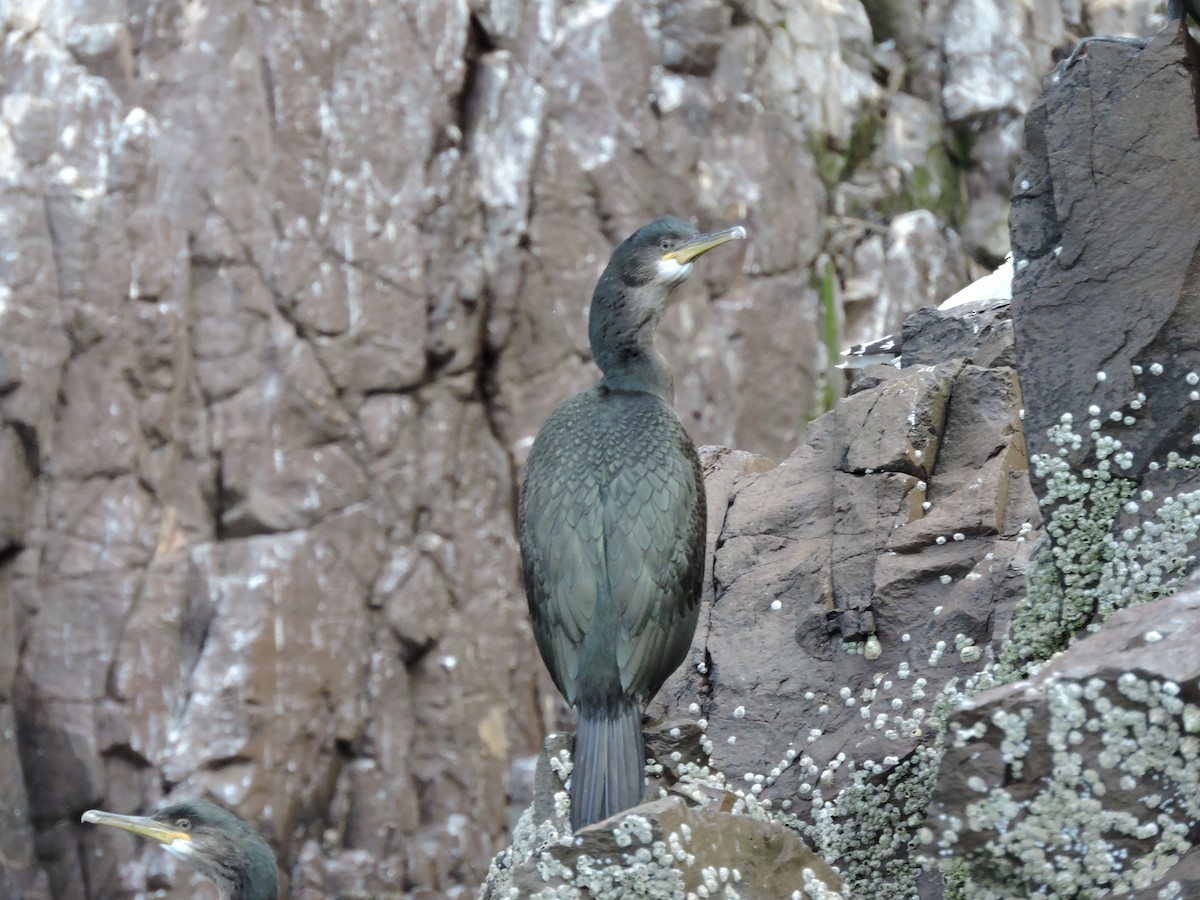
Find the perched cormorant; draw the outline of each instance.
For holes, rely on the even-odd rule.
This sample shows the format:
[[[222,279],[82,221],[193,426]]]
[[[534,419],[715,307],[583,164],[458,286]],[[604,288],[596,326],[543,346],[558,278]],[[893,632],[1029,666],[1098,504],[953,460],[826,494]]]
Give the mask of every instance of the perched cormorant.
[[[227,900],[278,900],[279,893],[276,863],[269,846],[251,826],[231,813],[205,800],[189,800],[167,806],[149,817],[119,815],[99,810],[89,810],[81,816],[84,823],[109,825],[155,841],[172,855],[214,882]]]
[[[529,456],[520,499],[519,528],[526,590],[537,645],[558,689],[578,713],[571,784],[571,828],[575,830],[641,803],[644,787],[644,752],[641,728],[642,708],[687,656],[697,620],[705,553],[705,500],[702,473],[694,445],[673,410],[673,375],[653,341],[670,291],[687,277],[697,256],[728,241],[746,237],[742,226],[702,235],[681,219],[665,216],[641,228],[615,250],[593,293],[589,322],[591,353],[603,376],[598,384],[563,401],[540,429]]]

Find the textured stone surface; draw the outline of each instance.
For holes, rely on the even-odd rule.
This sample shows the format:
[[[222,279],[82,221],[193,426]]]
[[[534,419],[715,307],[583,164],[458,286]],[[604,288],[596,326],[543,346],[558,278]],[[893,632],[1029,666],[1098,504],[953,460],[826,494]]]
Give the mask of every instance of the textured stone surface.
[[[612,818],[583,832],[566,846],[551,844],[547,852],[515,864],[500,883],[490,882],[481,893],[482,898],[505,898],[514,887],[520,896],[533,896],[540,890],[566,896],[571,887],[586,888],[584,896],[631,897],[699,896],[697,890],[704,887],[713,896],[722,896],[726,884],[740,896],[836,900],[842,897],[838,875],[786,828],[769,820],[688,806],[677,797],[640,805],[635,812]]]
[[[1174,882],[1174,897],[1193,897],[1199,889],[1194,828],[1200,813],[1200,659],[1193,639],[1200,622],[1200,578],[1194,578],[1176,597],[1114,614],[1102,631],[1081,641],[1030,679],[984,692],[956,712],[950,723],[950,745],[929,813],[930,850],[965,862],[975,897],[990,889],[1008,896],[1035,896],[1049,884],[1060,884],[1064,895],[1093,896],[1089,891],[1075,894],[1070,885],[1131,897],[1158,898]]]
[[[711,763],[737,788],[797,817],[789,819],[828,861],[840,864],[854,897],[906,896],[915,889],[915,865],[905,846],[923,820],[882,824],[847,806],[830,814],[823,805],[851,785],[849,758],[868,768],[877,809],[899,801],[884,785],[904,775],[898,768],[929,743],[932,732],[924,724],[944,684],[975,672],[1001,639],[1025,589],[1024,571],[1039,513],[1028,482],[1017,378],[1009,366],[980,367],[958,358],[897,370],[887,365],[865,369],[860,390],[809,426],[803,446],[774,469],[736,479],[716,544],[713,597],[703,610],[689,665],[666,684],[650,714],[667,719],[697,713],[706,717]],[[983,329],[975,340],[994,348],[1008,335],[1009,349],[994,356],[1011,359],[1011,331]],[[964,307],[923,323],[935,331],[945,329],[944,317],[978,315]],[[935,346],[938,336],[926,339],[918,321],[910,331],[918,346]],[[967,356],[980,356],[965,338],[955,344]],[[890,852],[878,841],[898,839]]]
[[[905,338],[932,361],[939,348],[959,354],[936,364],[865,369],[857,392],[810,426],[804,446],[777,467],[748,467],[738,454],[707,455],[712,525],[718,532],[713,580],[690,663],[668,682],[650,709],[649,755],[664,770],[650,781],[650,790],[697,800],[709,809],[756,816],[793,827],[828,861],[839,865],[853,897],[942,896],[942,875],[919,868],[926,804],[940,771],[952,781],[970,776],[941,763],[940,736],[948,709],[993,663],[1026,596],[1026,569],[1040,517],[1028,480],[1017,383],[1007,303],[980,310],[970,306],[909,320]],[[537,797],[514,846],[495,861],[491,891],[528,876],[530,890],[541,884],[528,869],[539,843],[577,875],[599,854],[588,842],[568,848],[555,846],[562,782],[544,773]],[[1009,881],[998,896],[1021,896],[1025,885]],[[557,759],[570,748],[562,736],[547,751]],[[701,716],[703,732],[671,723]],[[966,361],[990,358],[988,368]],[[709,765],[706,774],[686,766]]]
[[[1033,451],[1044,452],[1051,448],[1045,432],[1068,412],[1081,422],[1094,404],[1107,416],[1142,392],[1152,399],[1137,416],[1138,423],[1120,430],[1123,445],[1134,450],[1133,475],[1142,471],[1146,462],[1189,442],[1196,420],[1187,373],[1200,371],[1200,351],[1193,338],[1200,326],[1200,285],[1195,284],[1196,236],[1165,224],[1200,218],[1200,192],[1183,189],[1174,181],[1200,165],[1200,138],[1195,129],[1166,127],[1166,123],[1196,118],[1191,68],[1179,33],[1163,32],[1141,55],[1127,45],[1099,42],[1091,45],[1086,58],[1049,86],[1031,115],[1013,209],[1014,254],[1018,260],[1013,311]],[[1071,353],[1060,352],[1065,335],[1071,335]],[[1131,161],[1125,148],[1137,144],[1137,154]],[[1138,111],[1155,110],[1151,123]]]
[[[1014,603],[1021,590],[1021,525],[1038,519],[1034,498],[1023,485],[1025,458],[1017,412],[1020,398],[1012,371],[950,364],[904,370],[843,402],[838,409],[812,424],[805,444],[779,467],[738,483],[722,528],[715,563],[716,599],[693,647],[694,665],[707,665],[709,678],[689,681],[713,725],[716,762],[723,771],[761,771],[763,761],[776,759],[794,738],[815,725],[834,733],[840,723],[853,727],[861,716],[838,698],[838,685],[849,685],[856,696],[874,672],[894,669],[902,659],[916,668],[938,640],[964,632],[982,646],[990,640],[997,606]],[[732,709],[762,717],[762,734],[749,735],[742,721],[735,744],[725,744],[721,727],[732,726]],[[883,653],[875,662],[863,659],[864,642],[872,635],[880,641]],[[932,678],[949,678],[951,668],[941,668]],[[829,735],[826,744],[844,743],[847,738]]]
[[[167,796],[208,794],[256,822],[276,850],[289,895],[456,896],[471,890],[504,837],[510,773],[562,719],[528,636],[512,531],[514,489],[528,441],[553,404],[595,377],[586,359],[586,299],[612,245],[649,217],[672,210],[709,225],[743,220],[753,238],[682,291],[664,330],[678,377],[678,407],[695,437],[781,458],[794,449],[806,418],[826,405],[824,333],[841,315],[813,285],[859,274],[842,260],[914,209],[952,279],[966,275],[966,250],[994,255],[989,228],[1004,211],[1012,147],[993,136],[960,153],[962,123],[945,120],[941,91],[979,61],[946,54],[958,3],[905,4],[903,29],[880,29],[877,3],[506,2],[333,3],[120,4],[67,1],[0,5],[0,735],[0,894],[26,897],[191,896],[196,884],[153,847],[76,824],[85,807],[149,810]],[[1079,5],[1017,3],[987,27],[1018,29],[1029,49],[1014,80],[1031,90]],[[918,273],[924,240],[890,247],[893,265]],[[924,303],[930,289],[917,277],[891,293],[896,303]],[[1008,105],[968,124],[1004,137]],[[889,249],[862,253],[864,277]]]
[[[948,743],[921,841],[959,897],[1078,896],[1186,897],[1197,890],[1196,809],[1200,724],[1194,634],[1200,599],[1196,575],[1180,590],[1200,551],[1200,395],[1196,237],[1173,232],[1177,216],[1194,216],[1200,197],[1188,175],[1200,161],[1193,87],[1195,48],[1185,33],[1170,29],[1141,50],[1126,44],[1095,42],[1079,65],[1050,79],[1027,124],[1026,149],[1013,206],[1013,242],[1017,262],[1012,305],[1018,364],[1025,393],[1032,470],[1046,531],[1028,569],[1028,595],[1017,610],[997,662],[950,699],[960,704],[948,724]]]
[[[907,319],[902,330],[903,366],[933,365],[941,359],[956,358],[987,368],[999,366],[1014,367],[1015,353],[1012,334],[1011,304],[1007,301],[985,299],[966,304],[959,310],[941,311],[934,307],[921,309]]]
[[[1200,217],[1200,191],[1192,190],[1190,175],[1200,163],[1200,134],[1176,123],[1195,121],[1194,69],[1184,32],[1169,28],[1140,52],[1127,44],[1095,42],[1084,59],[1064,74],[1051,78],[1028,123],[1025,155],[1014,199],[1013,228],[1016,268],[1012,317],[1037,484],[1050,524],[1047,550],[1062,581],[1058,635],[1025,636],[1027,643],[1069,639],[1074,631],[1099,622],[1139,591],[1122,582],[1127,572],[1149,592],[1169,593],[1180,562],[1200,549],[1192,516],[1200,511],[1200,474],[1197,470],[1200,418],[1200,287],[1197,272],[1200,247],[1195,235],[1169,224]],[[1075,523],[1086,522],[1102,546],[1090,552],[1077,546]],[[1030,659],[1038,659],[1054,646],[1028,647]],[[1068,334],[1072,352],[1060,352]]]
[[[659,774],[648,779],[647,803],[570,834],[563,759],[569,759],[570,737],[565,734],[550,735],[538,760],[536,799],[515,830],[513,845],[495,858],[479,898],[532,897],[660,898],[686,896],[802,897],[806,900],[839,900],[843,883],[834,871],[787,827],[721,785],[693,783],[684,770],[704,760],[703,733],[693,722],[652,724],[645,733],[651,768],[657,759]]]
[[[848,343],[869,340],[898,331],[908,315],[918,308],[937,305],[961,286],[968,277],[960,239],[926,209],[894,217],[885,234],[867,239],[852,250],[851,274],[846,286],[843,301],[846,306]]]
[[[803,447],[774,469],[737,481],[718,541],[714,597],[685,682],[672,696],[705,715],[713,763],[747,794],[770,801],[841,871],[855,897],[1095,896],[1113,887],[1143,896],[1189,896],[1195,862],[1195,655],[1178,636],[1192,633],[1194,596],[1112,615],[1172,591],[1196,559],[1200,533],[1196,406],[1171,405],[1190,384],[1185,374],[1112,420],[1111,406],[1075,419],[1078,442],[1043,419],[1038,478],[1049,534],[1029,565],[1042,514],[1030,489],[1019,410],[1025,405],[1011,364],[1031,372],[1043,403],[1064,402],[1070,382],[1051,384],[1040,369],[1050,357],[1069,375],[1061,344],[1104,329],[1107,339],[1137,344],[1139,326],[1191,309],[1195,276],[1188,253],[1177,253],[1162,279],[1174,288],[1141,304],[1111,304],[1101,320],[1083,293],[1057,302],[1072,305],[1070,329],[1047,330],[1038,283],[1017,283],[1011,308],[1025,303],[1026,318],[1013,324],[1044,340],[1043,353],[1014,352],[1006,307],[912,317],[906,331],[923,360],[907,369],[867,369],[857,383],[860,390],[810,426]],[[1138,103],[1125,147],[1105,148],[1115,161],[1090,207],[1070,200],[1054,213],[1053,225],[1087,243],[1092,210],[1116,208],[1101,199],[1138,178],[1140,135],[1163,130],[1187,145],[1195,138],[1192,93],[1178,74],[1184,47],[1167,39],[1092,76],[1142,82],[1173,78],[1176,108]],[[1020,686],[1005,688],[951,719],[949,756],[942,758],[941,728],[952,705],[970,699],[986,684],[1012,680],[1046,660],[1087,626],[1101,630],[1060,659],[1080,689]],[[1111,231],[1097,258],[1156,259],[1173,206],[1156,210]],[[1031,120],[1029,158],[1037,160],[1039,131],[1076,118],[1090,129],[1097,126],[1064,102],[1050,122]],[[1192,353],[1198,328],[1166,329],[1179,353]],[[1182,195],[1195,157],[1180,151],[1174,190]],[[1015,244],[1020,247],[1029,222],[1014,217]],[[939,804],[927,824],[925,802],[935,788]],[[923,843],[937,865],[919,873]],[[1052,156],[1056,164],[1074,145],[1065,137]],[[1029,738],[1028,771],[1013,771]],[[1101,850],[1090,856],[1066,839],[1087,832],[1079,846]],[[1129,430],[1130,446],[1101,442]],[[1166,378],[1146,362],[1144,378]],[[1107,848],[1132,862],[1114,865]]]

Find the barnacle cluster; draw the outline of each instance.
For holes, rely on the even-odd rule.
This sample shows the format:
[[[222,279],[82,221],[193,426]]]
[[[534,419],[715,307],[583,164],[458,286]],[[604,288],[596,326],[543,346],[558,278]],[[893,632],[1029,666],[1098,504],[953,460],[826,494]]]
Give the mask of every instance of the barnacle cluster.
[[[1047,685],[1053,766],[1042,792],[1023,800],[976,777],[970,788],[980,793],[967,821],[926,825],[926,814],[948,742],[978,741],[997,727],[996,739],[1013,779],[1019,779],[1033,743],[1028,725],[1033,705],[948,735],[951,713],[984,689],[1018,681],[1120,610],[1171,595],[1194,564],[1193,548],[1200,533],[1200,491],[1158,495],[1132,477],[1133,452],[1123,445],[1119,430],[1133,426],[1148,398],[1139,392],[1123,410],[1089,409],[1083,434],[1067,412],[1047,434],[1057,451],[1032,457],[1030,466],[1042,485],[1039,501],[1045,516],[1044,534],[1028,570],[1027,594],[996,654],[961,635],[936,641],[928,650],[928,666],[938,666],[953,647],[962,663],[982,663],[974,676],[950,680],[927,709],[914,703],[905,714],[883,723],[863,706],[864,720],[882,726],[887,738],[924,736],[926,740],[892,766],[836,757],[800,785],[832,783],[832,772],[848,773],[849,783],[828,798],[814,792],[809,817],[790,820],[827,860],[837,860],[848,887],[856,898],[916,897],[916,881],[923,867],[934,866],[947,873],[947,897],[987,900],[1014,896],[1089,897],[1154,883],[1186,847],[1186,820],[1198,818],[1196,741],[1189,728],[1200,728],[1200,707],[1181,702],[1172,685],[1127,672],[1111,699],[1095,678],[1087,686]],[[1151,816],[1134,819],[1116,811],[1119,790],[1158,802]],[[1172,452],[1146,470],[1200,469],[1200,456]],[[987,832],[986,850],[962,858],[961,831]],[[1074,748],[1086,739],[1107,748],[1089,765]],[[1090,440],[1090,451],[1083,465],[1070,461]],[[1137,859],[1128,858],[1129,840],[1139,840]]]

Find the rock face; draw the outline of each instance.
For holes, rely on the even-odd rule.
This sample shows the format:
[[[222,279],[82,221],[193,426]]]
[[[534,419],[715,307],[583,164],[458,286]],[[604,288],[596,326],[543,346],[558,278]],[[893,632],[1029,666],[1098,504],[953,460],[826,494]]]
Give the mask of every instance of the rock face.
[[[1013,301],[1016,352],[999,306],[981,318],[964,310],[913,316],[905,326],[905,359],[923,363],[899,372],[865,370],[856,393],[810,427],[806,446],[772,471],[736,482],[718,543],[714,601],[693,672],[674,686],[679,702],[695,702],[707,718],[714,764],[780,806],[802,807],[793,823],[827,860],[838,863],[854,896],[1096,896],[1109,889],[1144,896],[1190,896],[1195,882],[1196,676],[1189,644],[1196,594],[1113,615],[1174,591],[1200,551],[1196,375],[1196,237],[1160,238],[1195,200],[1188,175],[1197,165],[1194,107],[1183,40],[1168,33],[1139,55],[1127,46],[1115,61],[1109,47],[1049,86],[1030,118],[1023,172],[1046,176],[1019,180],[1013,232],[1019,276]],[[1124,146],[1142,145],[1150,133],[1161,143],[1161,203],[1133,219],[1106,217],[1108,239],[1092,241],[1093,211],[1117,209],[1139,175],[1140,157],[1096,137],[1113,160],[1104,177],[1078,180],[1066,158],[1109,118],[1136,117]],[[1091,281],[1115,256],[1135,271],[1120,276],[1138,284],[1133,300]],[[1062,346],[1065,339],[1126,365],[1108,380]],[[1089,630],[1098,630],[1033,680],[980,694],[983,686],[1014,681]],[[1022,471],[1021,405],[1036,462],[1037,507]],[[1069,237],[1095,263],[1064,262]],[[928,495],[905,503],[907,480],[920,477]],[[1076,108],[1083,97],[1105,98],[1105,114]],[[1029,549],[1043,515],[1047,531],[1031,563]],[[1141,388],[1125,401],[1108,382]],[[1047,254],[1028,262],[1020,249],[1034,246]],[[1014,389],[1013,363],[1021,370],[1024,398]],[[826,599],[797,610],[791,597]],[[848,641],[859,641],[863,656],[845,655]],[[1034,434],[1034,406],[1044,411]]]
[[[1146,897],[1187,896],[1196,889],[1195,832],[1200,723],[1192,634],[1200,585],[1172,600],[1113,614],[1174,591],[1200,551],[1199,441],[1190,373],[1196,348],[1194,235],[1165,241],[1157,236],[1192,199],[1186,172],[1196,169],[1194,114],[1182,40],[1166,34],[1139,55],[1127,46],[1118,66],[1101,53],[1050,85],[1030,120],[1024,171],[1044,170],[1075,146],[1069,135],[1047,140],[1074,121],[1095,127],[1065,99],[1086,78],[1109,104],[1134,94],[1111,83],[1137,84],[1163,104],[1131,103],[1105,115],[1141,117],[1129,134],[1155,134],[1178,170],[1156,170],[1178,197],[1112,231],[1107,241],[1093,246],[1077,211],[1113,209],[1138,176],[1139,155],[1112,149],[1113,159],[1135,165],[1128,179],[1120,166],[1095,179],[1018,186],[1042,218],[1023,208],[1014,215],[1014,245],[1021,249],[1052,227],[1106,264],[1110,255],[1140,266],[1144,303],[1084,303],[1079,294],[1039,293],[1088,280],[1049,245],[1045,260],[1016,257],[1022,276],[1010,304],[913,316],[904,329],[906,369],[867,368],[838,408],[810,424],[801,448],[773,469],[734,477],[716,544],[713,583],[689,666],[667,684],[651,711],[664,721],[690,713],[704,717],[708,762],[747,803],[799,831],[823,859],[836,864],[856,898],[1094,896],[1113,890]],[[1094,335],[1110,359],[1175,353],[1175,381],[1146,356],[1128,372],[1164,389],[1122,404],[1109,394],[1083,394],[1097,408],[1074,419],[1042,418],[1031,488],[1021,412],[1035,402],[1018,388],[1015,368],[1037,371],[1028,381],[1042,410],[1071,402],[1075,389],[1106,390],[1107,381],[1072,377],[1078,362],[1049,343]],[[1090,630],[1096,632],[1047,668],[1036,668]]]
[[[916,853],[928,795],[940,761],[940,698],[990,661],[1025,593],[1025,570],[1040,517],[1028,477],[1015,372],[1008,302],[982,310],[968,307],[909,320],[905,349],[920,359],[949,344],[960,356],[897,370],[887,365],[864,369],[853,394],[809,426],[804,444],[779,466],[767,467],[743,453],[705,453],[711,524],[718,525],[711,593],[706,593],[691,657],[651,704],[650,754],[667,772],[650,786],[699,804],[717,834],[734,832],[749,817],[767,834],[778,828],[799,832],[818,857],[841,868],[848,897],[915,897],[921,876]],[[587,844],[558,844],[561,814],[544,787],[512,849],[496,859],[485,896],[503,897],[508,888],[566,897],[607,853]],[[595,828],[611,843],[662,811],[650,803]],[[662,738],[674,721],[702,718],[702,755]],[[538,842],[556,861],[549,875]],[[724,864],[743,868],[753,850]],[[989,359],[989,368],[966,359]],[[774,891],[749,896],[788,896]]]
[[[1180,32],[1164,31],[1140,55],[1127,45],[1095,42],[1077,65],[1050,84],[1028,117],[1026,155],[1019,172],[1013,203],[1017,344],[1032,452],[1058,452],[1047,433],[1068,412],[1077,422],[1096,417],[1109,426],[1111,411],[1124,410],[1141,393],[1148,397],[1127,412],[1136,420],[1113,430],[1134,456],[1125,474],[1143,475],[1148,461],[1189,444],[1196,425],[1193,374],[1200,371],[1200,350],[1194,338],[1200,325],[1200,288],[1194,277],[1200,246],[1194,236],[1166,224],[1200,219],[1200,192],[1181,190],[1170,178],[1192,171],[1200,160],[1200,136],[1194,128],[1170,127],[1172,122],[1195,119],[1194,78]],[[1088,451],[1070,447],[1067,458],[1075,463]],[[1157,111],[1152,122],[1137,112],[1148,107]],[[1128,160],[1124,149],[1137,144],[1137,157]]]
[[[1170,223],[1200,216],[1200,193],[1168,184],[1200,166],[1200,135],[1175,123],[1195,120],[1194,67],[1186,30],[1164,31],[1140,54],[1127,45],[1097,43],[1077,66],[1052,82],[1031,114],[1013,213],[1014,248],[1018,259],[1014,317],[1031,444],[1048,524],[1046,560],[1058,577],[1055,616],[1017,636],[1022,656],[1034,662],[1063,647],[1078,629],[1103,621],[1116,608],[1171,593],[1189,556],[1198,550],[1196,517],[1200,512],[1200,473],[1196,464],[1200,431],[1200,285],[1196,275],[1200,246],[1193,235],[1176,235]],[[1067,146],[1084,167],[1061,163]],[[1061,352],[1063,335],[1071,335],[1071,352]],[[1135,156],[1111,149],[1138,146]]]
[[[679,407],[695,437],[781,457],[793,450],[807,413],[826,404],[824,331],[859,284],[846,330],[887,325],[968,271],[966,251],[998,255],[1017,125],[1055,44],[1079,27],[1077,2],[790,3],[508,2],[333,3],[116,4],[68,1],[0,5],[0,736],[0,895],[81,899],[158,891],[189,898],[195,885],[153,848],[76,824],[84,808],[151,809],[168,796],[209,795],[256,822],[278,854],[289,897],[465,895],[504,840],[510,771],[562,718],[528,635],[513,533],[513,497],[527,443],[553,404],[595,377],[585,357],[587,297],[612,245],[653,215],[672,210],[711,224],[745,221],[754,238],[687,288],[666,325],[667,351],[679,370]],[[995,545],[998,566],[972,585],[1004,594],[1023,497],[1008,501],[1002,520],[940,521],[939,489],[980,513],[965,477],[940,470],[959,392],[1001,405],[1015,401],[1005,371],[952,364],[878,388],[913,426],[883,425],[861,398],[801,452],[824,459],[840,427],[881,427],[879,443],[860,441],[805,514],[838,522],[864,547],[897,549],[879,572],[927,598],[932,567],[904,568],[909,549],[858,516],[882,510],[921,539],[962,530],[944,552],[953,578],[981,571],[976,555]],[[778,551],[772,561],[793,592],[829,577],[830,611],[787,599],[792,628],[833,625],[850,646],[863,646],[881,617],[865,589],[875,567],[839,554],[836,563],[790,572]],[[1000,492],[1004,467],[1020,468],[1011,421],[999,413],[964,455],[1000,448],[985,488]],[[757,540],[748,498],[729,515],[737,535],[718,554],[717,585],[734,590],[728,563]],[[973,39],[1006,49],[991,92]],[[912,510],[918,480],[937,487],[924,521]],[[968,614],[947,626],[982,636],[992,627]],[[777,522],[761,542],[787,544]],[[862,509],[833,509],[844,490]]]
[[[1003,364],[987,368],[958,359],[897,370],[883,365],[865,369],[857,391],[808,427],[805,443],[777,468],[736,482],[716,547],[713,603],[703,612],[689,670],[670,680],[652,709],[679,716],[694,704],[708,720],[712,766],[786,816],[828,861],[837,862],[854,897],[911,896],[918,870],[907,848],[923,818],[885,787],[921,766],[937,772],[929,754],[933,704],[948,681],[975,673],[998,641],[1024,592],[1029,536],[1041,519],[1028,482],[1016,372]],[[919,328],[904,337],[916,347],[924,343]],[[991,346],[996,330],[984,329],[981,340]],[[990,315],[1006,320],[1007,303]]]
[[[1017,611],[996,668],[978,683],[1031,678],[979,694],[949,720],[950,743],[922,839],[959,896],[1187,897],[1200,887],[1196,831],[1200,712],[1193,633],[1200,615],[1200,580],[1169,599],[1200,555],[1200,284],[1196,235],[1174,235],[1172,222],[1200,214],[1200,194],[1190,176],[1200,164],[1194,85],[1196,49],[1185,30],[1170,29],[1140,52],[1126,45],[1095,43],[1077,66],[1050,79],[1027,124],[1026,147],[1013,205],[1014,325],[1034,474],[1045,522],[1045,537],[1030,567],[1028,596]]]
[[[1190,897],[1200,891],[1200,848],[1196,847],[1196,822],[1200,820],[1200,659],[1193,640],[1200,623],[1200,577],[1193,577],[1187,587],[1170,599],[1116,613],[1100,632],[1079,642],[1029,680],[986,691],[955,713],[950,723],[950,743],[930,811],[928,838],[938,854],[962,864],[974,896],[1046,896],[1046,886],[1057,886],[1059,896]]]

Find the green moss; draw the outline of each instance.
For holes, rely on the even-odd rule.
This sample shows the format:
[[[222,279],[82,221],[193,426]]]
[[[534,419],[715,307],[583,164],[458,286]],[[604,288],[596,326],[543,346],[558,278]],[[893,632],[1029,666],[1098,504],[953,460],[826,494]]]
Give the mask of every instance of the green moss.
[[[826,258],[821,274],[819,289],[819,298],[823,340],[828,361],[836,359],[840,353],[841,339],[837,301],[837,283],[838,273],[831,259]],[[822,372],[818,373],[818,390],[816,400],[805,416],[805,424],[832,409],[841,393],[833,379],[841,377],[840,372],[833,368],[832,361]]]
[[[1052,550],[1048,543],[1041,541],[1035,550],[1026,573],[1027,594],[1018,606],[1000,654],[1000,667],[1008,673],[1024,672],[1031,665],[1049,658],[1067,646],[1072,633],[1064,629],[1064,600],[1058,574],[1054,567]]]
[[[975,133],[968,127],[951,130],[947,150],[949,162],[959,169],[964,169],[973,164]]]
[[[825,188],[827,193],[831,193],[840,181],[840,175],[845,165],[846,155],[832,146],[827,136],[815,134],[811,134],[807,140],[808,150],[814,162],[816,174]]]
[[[830,135],[813,135],[808,138],[808,149],[815,163],[817,174],[828,192],[832,192],[837,185],[850,180],[860,167],[873,156],[884,128],[884,121],[880,109],[865,109],[852,126],[845,150],[835,146]]]
[[[843,193],[842,200],[846,207],[839,211],[847,216],[873,220],[887,219],[917,209],[928,209],[955,227],[965,219],[969,202],[964,180],[964,171],[971,163],[969,138],[952,135],[948,145],[937,143],[926,151],[923,162],[904,175],[903,181],[896,193],[883,199],[867,200],[862,192]],[[859,171],[873,162],[877,166],[887,165],[889,161],[878,157],[877,152],[886,127],[885,109],[869,108],[863,110],[852,126],[844,149],[835,145],[827,135],[813,135],[808,140],[808,149],[814,161],[816,171],[828,194],[833,195],[838,186],[852,180]]]
[[[916,167],[906,178],[894,212],[902,212],[914,209],[929,209],[947,222],[957,226],[965,217],[969,203],[965,187],[963,169],[955,162],[951,153],[940,144],[927,150],[924,166]]]
[[[884,120],[879,109],[866,109],[855,122],[852,128],[841,171],[837,180],[842,182],[849,181],[857,171],[874,153],[884,129]]]

